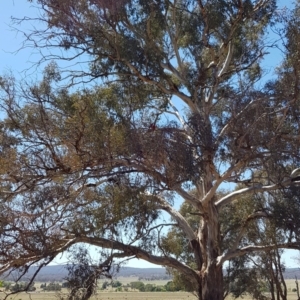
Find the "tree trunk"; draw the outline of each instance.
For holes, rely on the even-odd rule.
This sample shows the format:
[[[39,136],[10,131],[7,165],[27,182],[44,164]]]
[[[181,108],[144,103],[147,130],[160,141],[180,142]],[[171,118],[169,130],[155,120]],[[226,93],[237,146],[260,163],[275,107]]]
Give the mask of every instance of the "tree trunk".
[[[275,300],[275,292],[273,279],[271,279],[269,280],[270,288],[271,300]]]
[[[198,247],[193,247],[198,268],[199,274],[199,283],[198,296],[200,300],[224,300],[223,283],[223,278],[222,265],[217,265],[217,258],[221,255],[220,244],[221,242],[219,220],[218,212],[215,206],[215,197],[203,200],[212,187],[214,178],[212,171],[214,167],[213,158],[213,151],[212,130],[210,121],[207,112],[203,118],[206,136],[205,137],[205,145],[203,153],[203,176],[200,181],[203,189],[200,193],[201,203],[201,215],[197,238],[198,238]]]
[[[200,298],[198,299],[205,300],[223,300],[223,280],[222,267],[217,267],[216,264],[211,264],[201,275],[202,294]]]
[[[220,229],[218,221],[218,214],[213,202],[209,202],[207,206],[204,209],[205,213],[202,219],[198,237],[199,237],[202,260],[202,264],[200,272],[200,277],[201,293],[201,297],[199,294],[199,299],[204,300],[223,300],[223,277],[222,266],[217,266],[217,259],[220,254]]]
[[[278,288],[282,300],[287,300],[287,288],[283,274],[283,271],[281,263],[281,257],[277,248],[276,250],[274,250],[275,261],[276,265],[275,265],[278,270],[278,282],[279,280]]]

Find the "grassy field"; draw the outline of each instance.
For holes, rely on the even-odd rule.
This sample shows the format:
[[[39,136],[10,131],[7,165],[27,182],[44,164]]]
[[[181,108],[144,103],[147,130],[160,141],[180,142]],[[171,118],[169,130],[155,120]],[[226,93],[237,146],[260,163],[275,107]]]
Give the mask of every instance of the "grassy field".
[[[196,300],[196,297],[189,293],[183,292],[139,292],[135,291],[123,292],[115,292],[114,289],[109,289],[105,291],[100,291],[90,300],[158,300]],[[7,299],[10,300],[55,300],[62,299],[61,297],[59,298],[57,293],[53,292],[44,292],[39,289],[41,283],[37,282],[35,285],[37,289],[37,292],[25,293],[21,293],[14,295],[9,296]],[[288,300],[297,300],[297,293],[291,290],[296,287],[295,280],[286,280],[288,291]],[[133,277],[125,278],[120,277],[116,279],[124,285],[131,283],[129,282],[137,281],[137,278]],[[144,281],[144,283],[149,283],[159,285],[164,285],[168,281],[157,280],[159,281]],[[63,289],[59,296],[66,298],[66,294],[67,290]],[[250,297],[245,296],[239,299],[248,300],[253,299]],[[0,292],[0,300],[4,298],[4,294]],[[229,296],[225,300],[230,300],[233,298]],[[100,287],[102,284],[100,281]]]
[[[119,281],[124,285],[131,284],[129,283],[139,281],[138,277],[132,276],[130,277],[118,277],[114,278],[115,281]],[[168,279],[170,280],[153,280],[149,281],[141,280],[144,284],[151,284],[159,286],[162,286],[166,284],[173,279]],[[100,286],[101,287],[103,282],[109,280],[102,279],[98,281],[98,286]]]
[[[138,300],[142,299],[153,300],[195,300],[196,298],[192,295],[188,293],[182,292],[101,292],[90,299],[93,300]],[[8,297],[9,300],[58,300],[57,294],[49,292],[45,292],[41,293],[21,293],[14,295]],[[0,294],[0,299],[4,299],[3,294]]]
[[[196,297],[191,294],[183,292],[101,292],[90,299],[93,300],[196,300]],[[58,300],[57,294],[50,292],[45,292],[41,293],[28,293],[30,294],[22,293],[14,295],[8,297],[9,300]],[[297,300],[297,294],[293,292],[288,292],[288,300]],[[247,300],[253,299],[246,296],[240,299]],[[0,294],[0,299],[4,299],[3,294]],[[226,300],[231,300],[233,297],[227,297]],[[63,296],[63,294],[60,295]]]
[[[93,300],[152,300],[196,300],[196,297],[191,294],[183,292],[101,292],[90,299]],[[43,292],[41,293],[21,293],[16,295],[12,295],[7,298],[10,300],[58,300],[57,294],[50,292]],[[297,293],[293,292],[288,292],[288,300],[297,300]],[[250,297],[245,296],[245,297],[239,299],[248,300],[253,299]],[[2,293],[0,293],[0,299],[4,298]],[[231,297],[227,297],[226,300],[230,300],[234,298]],[[63,294],[60,295],[63,296]]]

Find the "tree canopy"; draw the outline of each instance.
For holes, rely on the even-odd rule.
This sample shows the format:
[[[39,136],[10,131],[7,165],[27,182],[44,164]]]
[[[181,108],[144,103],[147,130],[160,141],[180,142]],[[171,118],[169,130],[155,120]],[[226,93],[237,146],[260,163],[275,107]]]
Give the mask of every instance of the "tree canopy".
[[[245,257],[255,259],[259,253],[282,249],[299,249],[297,214],[300,210],[297,198],[300,182],[299,97],[299,1],[293,11],[279,10],[275,0],[196,1],[192,0],[31,0],[40,10],[39,20],[45,25],[26,34],[26,45],[39,48],[43,54],[41,61],[49,61],[39,83],[18,82],[11,76],[1,77],[0,170],[0,274],[15,267],[25,272],[32,264],[46,265],[57,255],[77,244],[85,243],[101,248],[103,260],[89,268],[84,276],[89,280],[87,298],[92,295],[93,283],[101,274],[109,276],[110,266],[116,258],[136,258],[167,267],[189,282],[188,290],[194,291],[200,299],[224,299],[223,265],[226,261],[238,265]],[[272,44],[266,37],[271,28],[278,29],[284,58],[274,69],[272,80],[264,79],[263,60]],[[74,61],[73,67],[66,71],[60,69],[60,60]],[[87,62],[84,68],[77,68],[79,57]],[[20,23],[33,21],[25,17]]]

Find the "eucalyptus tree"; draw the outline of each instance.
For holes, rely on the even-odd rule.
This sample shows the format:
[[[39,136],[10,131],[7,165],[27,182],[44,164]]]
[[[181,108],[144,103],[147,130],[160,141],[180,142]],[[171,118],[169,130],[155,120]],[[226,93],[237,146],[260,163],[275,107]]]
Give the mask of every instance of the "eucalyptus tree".
[[[299,74],[298,28],[298,6],[285,24],[284,39],[285,59],[278,69],[274,81],[264,84],[261,63],[267,51],[266,33],[270,25],[277,22],[279,14],[274,0],[234,0],[230,1],[154,0],[32,0],[41,9],[37,19],[45,23],[27,35],[27,44],[42,50],[54,49],[52,53],[46,52],[42,60],[61,59],[75,62],[68,73],[59,71],[53,61],[46,69],[41,82],[32,85],[18,84],[11,78],[2,78],[1,106],[5,116],[1,122],[1,203],[0,272],[23,266],[24,273],[32,263],[47,264],[58,254],[78,243],[86,243],[107,250],[95,270],[106,272],[114,259],[134,257],[171,268],[189,280],[199,299],[223,299],[223,263],[257,252],[281,248],[299,248],[299,243],[294,236],[279,243],[272,243],[256,234],[252,240],[242,238],[249,227],[261,232],[260,223],[269,216],[265,206],[258,206],[241,222],[237,222],[225,248],[220,228],[227,223],[220,215],[233,203],[238,203],[240,208],[237,215],[244,210],[243,199],[246,194],[257,196],[299,185],[298,178],[289,174],[299,166]],[[176,228],[184,237],[192,252],[189,256],[177,255],[165,248],[164,239],[166,228]],[[193,226],[177,208],[179,199],[193,208]],[[95,82],[84,89],[76,91],[61,87],[69,79],[71,84],[81,82]],[[239,183],[239,189],[216,196],[223,183]],[[83,61],[88,61],[88,66],[75,69]],[[162,211],[172,217],[169,222]]]

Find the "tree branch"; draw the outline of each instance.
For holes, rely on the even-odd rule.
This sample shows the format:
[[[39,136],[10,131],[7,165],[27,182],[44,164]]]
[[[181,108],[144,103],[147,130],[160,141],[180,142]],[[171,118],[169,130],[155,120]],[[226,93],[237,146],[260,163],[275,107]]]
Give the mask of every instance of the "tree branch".
[[[281,188],[290,186],[293,184],[300,184],[300,182],[289,179],[280,183],[275,184],[266,186],[264,186],[261,184],[259,184],[255,186],[241,189],[237,191],[230,193],[219,200],[215,203],[217,207],[218,208],[219,208],[231,202],[236,199],[241,195],[249,193],[263,192],[268,191],[276,190]]]
[[[184,231],[187,236],[188,239],[191,240],[196,239],[196,236],[193,230],[183,216],[176,210],[166,201],[162,198],[161,197],[157,197],[157,198],[161,204],[161,208],[169,213],[178,223],[180,228]]]
[[[222,68],[219,72],[217,76],[217,78],[221,78],[223,74],[227,71],[231,61],[234,47],[233,46],[232,42],[230,41],[228,45],[228,51],[227,56],[224,63]]]
[[[195,281],[197,281],[197,273],[193,269],[171,257],[165,257],[167,256],[162,257],[153,255],[138,247],[130,245],[126,245],[122,243],[115,241],[110,240],[103,238],[93,237],[81,236],[76,239],[77,243],[81,242],[91,245],[114,250],[122,251],[128,256],[133,256],[139,259],[142,259],[151,263],[158,265],[170,267],[179,270],[184,274],[185,274],[190,278],[194,278]]]
[[[263,246],[257,245],[250,245],[236,250],[232,252],[228,252],[228,253],[218,257],[217,260],[217,265],[222,265],[224,262],[233,258],[245,255],[245,254],[257,251],[265,251],[277,249],[281,248],[284,249],[290,249],[299,250],[300,248],[300,243],[296,242],[298,243],[287,243],[268,245],[261,245]]]
[[[235,239],[231,248],[229,251],[230,252],[231,252],[235,251],[238,247],[240,241],[242,237],[243,237],[248,224],[251,220],[256,219],[263,217],[269,217],[269,216],[266,212],[260,211],[258,212],[256,212],[248,216],[246,220],[243,223],[240,228],[240,231]]]

